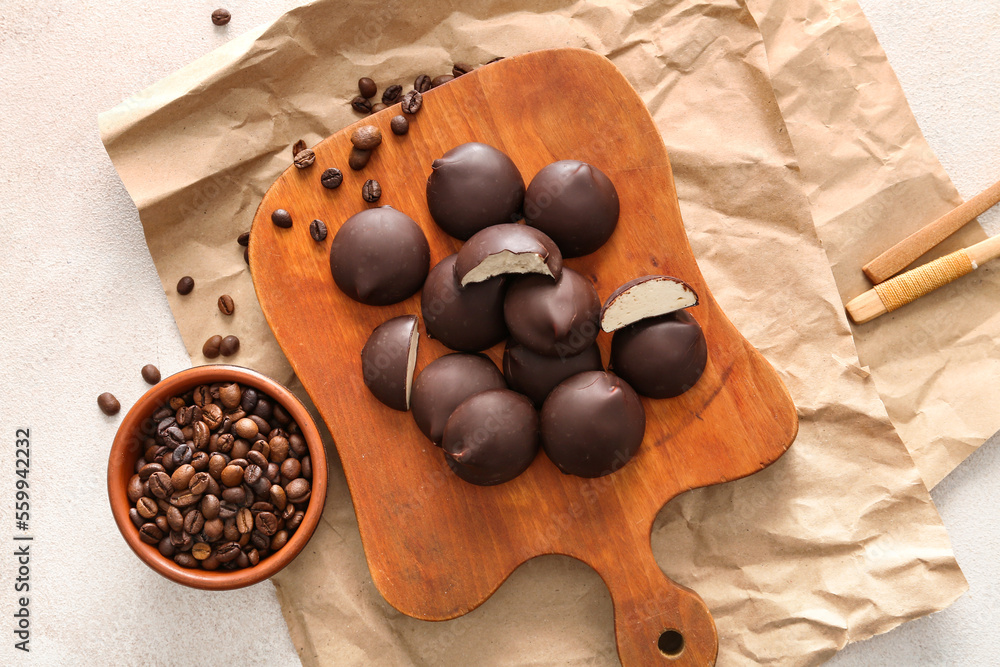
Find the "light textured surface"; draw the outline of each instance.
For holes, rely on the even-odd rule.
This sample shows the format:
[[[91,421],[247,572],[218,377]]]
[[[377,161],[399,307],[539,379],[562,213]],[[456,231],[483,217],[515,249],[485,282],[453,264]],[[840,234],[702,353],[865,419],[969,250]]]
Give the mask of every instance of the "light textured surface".
[[[126,411],[146,387],[137,372],[144,363],[156,363],[165,375],[189,365],[143,240],[136,213],[98,139],[95,115],[231,38],[297,4],[292,0],[232,3],[234,21],[218,29],[208,19],[214,4],[191,1],[139,4],[114,0],[94,4],[56,0],[41,7],[27,0],[3,0],[0,18],[0,236],[7,250],[0,268],[0,428],[5,462],[9,462],[15,428],[32,428],[32,664],[199,664],[230,655],[247,664],[297,664],[270,583],[231,593],[201,593],[167,583],[133,557],[114,529],[104,490],[106,454],[119,418],[106,418],[96,409],[95,395],[110,389]],[[861,0],[930,143],[966,199],[1000,178],[1000,108],[994,95],[1000,84],[1000,2]],[[1000,469],[995,443],[982,448],[933,491],[972,589],[950,609],[844,651],[832,665],[995,665],[1000,611],[993,610],[1000,590],[994,558],[1000,544],[997,501],[991,493]],[[10,553],[12,464],[0,468],[0,553]],[[0,557],[0,615],[7,620],[13,612],[12,558]],[[5,628],[0,665],[19,657]],[[993,234],[1000,230],[1000,213],[992,211],[981,219]],[[187,628],[198,629],[194,639],[182,635]]]

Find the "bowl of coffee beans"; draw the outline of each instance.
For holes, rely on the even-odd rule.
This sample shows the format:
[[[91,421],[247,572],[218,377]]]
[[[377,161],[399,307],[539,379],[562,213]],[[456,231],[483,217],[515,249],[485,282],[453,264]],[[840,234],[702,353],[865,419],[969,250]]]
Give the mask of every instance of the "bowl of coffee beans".
[[[234,366],[212,365],[187,369],[159,382],[138,401],[123,420],[111,448],[108,469],[108,493],[116,524],[131,549],[150,567],[175,582],[207,590],[233,589],[257,583],[277,573],[304,548],[320,520],[327,489],[327,462],[320,435],[309,413],[288,389],[256,371]]]

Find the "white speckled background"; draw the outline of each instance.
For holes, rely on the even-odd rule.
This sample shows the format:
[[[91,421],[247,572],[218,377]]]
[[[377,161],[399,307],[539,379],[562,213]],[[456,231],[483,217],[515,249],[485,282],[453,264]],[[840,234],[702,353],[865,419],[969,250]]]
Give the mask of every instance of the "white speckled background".
[[[126,411],[146,387],[139,375],[140,366],[153,362],[166,375],[190,365],[146,248],[135,209],[99,142],[95,115],[236,35],[299,4],[293,0],[232,2],[233,22],[219,29],[208,19],[216,4],[188,0],[166,3],[0,0],[0,241],[4,249],[0,265],[0,592],[0,664],[216,664],[226,658],[242,664],[298,664],[270,583],[235,592],[205,593],[170,584],[134,558],[113,526],[105,494],[106,453],[120,418],[105,418],[94,404],[97,393],[113,391]],[[966,199],[1000,178],[1000,68],[1000,0],[861,0],[931,145]],[[1000,564],[1000,501],[995,489],[1000,472],[996,441],[982,448],[933,491],[972,589],[950,609],[847,649],[830,663],[841,667],[881,665],[994,665],[1000,652]],[[31,605],[31,656],[13,650],[13,441],[15,428],[31,428]],[[981,219],[992,234],[1000,231],[1000,213],[992,211]]]

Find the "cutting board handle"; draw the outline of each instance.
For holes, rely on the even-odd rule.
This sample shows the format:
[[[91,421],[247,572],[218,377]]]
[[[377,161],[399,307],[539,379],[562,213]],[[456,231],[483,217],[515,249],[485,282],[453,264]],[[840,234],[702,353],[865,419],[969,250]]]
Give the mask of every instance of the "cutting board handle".
[[[630,548],[624,548],[615,553],[606,549],[606,561],[593,564],[609,588],[613,602],[618,653],[623,667],[707,667],[715,664],[718,650],[718,637],[714,621],[706,605],[697,593],[670,580],[658,567],[648,543]]]

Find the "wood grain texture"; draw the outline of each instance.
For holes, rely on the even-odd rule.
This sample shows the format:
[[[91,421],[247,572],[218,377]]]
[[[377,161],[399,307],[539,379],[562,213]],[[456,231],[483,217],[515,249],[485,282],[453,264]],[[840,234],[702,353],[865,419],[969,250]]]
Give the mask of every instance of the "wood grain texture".
[[[373,581],[390,604],[408,615],[427,620],[450,619],[470,611],[487,599],[518,565],[535,556],[550,553],[572,556],[594,567],[609,587],[613,599],[619,655],[625,665],[714,664],[718,641],[712,617],[697,594],[666,579],[652,556],[649,536],[655,515],[667,501],[686,490],[750,475],[777,459],[792,442],[798,429],[794,405],[776,373],[733,327],[713,298],[700,273],[683,228],[668,157],[659,134],[642,101],[610,61],[584,50],[562,49],[525,54],[488,65],[427,93],[407,136],[395,137],[388,127],[398,105],[358,122],[378,124],[385,138],[364,170],[355,173],[346,167],[352,125],[315,146],[316,165],[303,171],[290,167],[265,195],[253,223],[249,253],[257,296],[276,337],[333,434],[349,484]],[[329,249],[335,231],[351,215],[367,207],[359,192],[364,179],[376,178],[384,188],[380,205],[390,205],[416,219],[430,241],[432,265],[459,248],[461,243],[440,231],[429,216],[424,193],[431,162],[449,149],[466,141],[483,141],[508,153],[528,182],[543,166],[560,159],[579,159],[598,166],[614,181],[622,200],[619,227],[605,248],[565,263],[593,280],[602,300],[627,279],[659,272],[683,278],[698,291],[702,303],[690,310],[705,330],[710,356],[705,375],[691,391],[673,400],[644,400],[648,424],[641,450],[629,464],[609,476],[591,480],[562,475],[542,453],[518,479],[496,487],[473,487],[450,473],[439,450],[422,436],[409,414],[391,410],[374,400],[361,380],[360,352],[372,328],[394,316],[419,313],[419,295],[389,307],[367,307],[350,300],[335,287],[329,267]],[[657,647],[657,638],[668,628],[681,632],[686,644],[678,657],[666,658]],[[448,351],[440,343],[421,337],[417,370]],[[344,185],[333,191],[320,187],[319,174],[330,165],[344,170]],[[308,223],[316,217],[328,223],[331,236],[321,244],[309,238]],[[276,207],[292,212],[293,228],[279,230],[268,218]],[[611,337],[602,333],[599,341],[606,361]],[[502,345],[488,352],[499,363]]]

